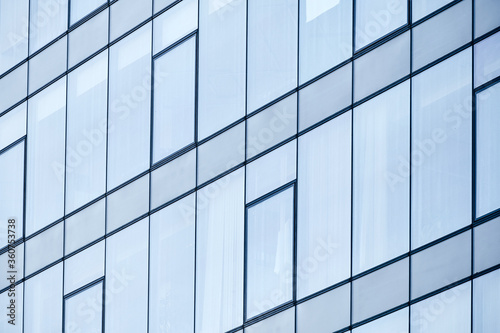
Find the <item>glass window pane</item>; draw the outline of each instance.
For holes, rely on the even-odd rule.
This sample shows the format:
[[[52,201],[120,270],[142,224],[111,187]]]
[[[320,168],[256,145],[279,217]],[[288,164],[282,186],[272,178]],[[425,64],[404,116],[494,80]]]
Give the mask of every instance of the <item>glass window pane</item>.
[[[227,170],[237,165],[245,160],[245,123],[240,123],[202,145],[198,149],[198,184],[201,184],[209,180]]]
[[[411,315],[410,328],[410,332],[415,333],[441,333],[445,332],[464,333],[470,333],[471,329],[471,284],[468,282],[451,289],[443,292],[437,295],[415,304],[410,307]]]
[[[0,74],[1,74],[28,56],[28,16],[29,0],[18,0],[14,1],[0,1],[0,45],[2,45],[0,52]]]
[[[279,313],[271,317],[261,321],[251,326],[244,329],[244,333],[294,333],[295,329],[295,310],[296,309],[292,308],[285,311]]]
[[[356,0],[356,21],[355,29],[356,33],[355,40],[355,49],[358,50],[363,47],[384,36],[394,30],[402,26],[407,24],[407,17],[408,5],[407,1],[381,0]]]
[[[294,188],[293,186],[268,199],[249,208],[247,212],[247,248],[246,259],[247,263],[246,274],[246,319],[250,318],[272,309],[284,303],[292,300],[293,284],[293,252],[294,246],[293,242],[294,224]]]
[[[28,67],[27,63],[25,63],[8,74],[0,79],[0,91],[2,91],[2,97],[0,100],[0,113],[7,109],[27,96],[27,81]]]
[[[9,295],[12,291],[7,290],[0,294],[0,304],[10,305],[11,300],[14,299],[15,303],[15,315],[11,316],[9,308],[8,317],[5,319],[0,321],[0,328],[1,332],[6,333],[23,333],[23,321],[24,311],[20,311],[20,309],[23,309],[24,301],[24,291],[23,282],[15,287],[15,295]],[[15,319],[11,318],[15,316]]]
[[[107,2],[107,0],[70,0],[70,25],[71,25],[77,22],[81,19],[89,14],[99,7]]]
[[[412,300],[470,275],[471,269],[471,232],[468,231],[443,242],[433,246],[412,256],[411,278],[412,286],[411,292]]]
[[[24,276],[24,252],[25,244],[21,243],[13,248],[9,247],[9,251],[5,252],[0,255],[0,267],[4,267],[4,272],[3,277],[0,283],[0,290],[5,288],[11,286],[10,275],[7,271],[9,271],[6,268],[12,269],[17,272],[15,273],[16,283],[21,280]],[[16,320],[17,316],[23,311],[16,311]],[[17,292],[21,290],[16,287]],[[0,322],[0,327],[2,327],[1,324]],[[17,309],[22,309],[21,307]]]
[[[404,333],[408,332],[409,309],[406,308],[385,316],[381,318],[369,323],[354,329],[351,333],[378,333],[383,332],[400,333]]]
[[[17,140],[26,134],[26,118],[27,116],[26,103],[23,103],[2,116],[0,118],[0,150]]]
[[[130,179],[148,168],[150,164],[150,115],[151,93],[151,24],[147,24],[110,48],[109,75],[108,156],[107,189],[109,190]],[[121,1],[113,6],[122,3]],[[120,20],[125,20],[123,16]]]
[[[161,10],[175,2],[177,0],[153,0],[154,2],[154,12],[155,14]]]
[[[151,215],[150,226],[150,257],[149,322],[149,331],[154,332],[168,331],[177,332],[193,332],[194,298],[195,220],[195,195],[193,194]]]
[[[23,218],[24,196],[24,161],[25,143],[23,141],[0,155],[0,221],[4,221],[0,223],[0,249],[9,244],[23,237]],[[14,222],[10,223],[11,219]]]
[[[99,201],[73,215],[65,220],[65,255],[69,254],[78,249],[88,244],[104,235],[105,231],[105,198]]]
[[[413,40],[413,70],[416,70],[465,44],[471,40],[472,32],[471,0],[464,0],[440,14],[419,25],[413,29],[412,42]]]
[[[500,53],[500,33],[496,33],[482,41],[474,46],[474,86],[477,87],[499,76],[500,74],[500,61],[498,57]]]
[[[110,42],[120,36],[151,16],[152,12],[152,0],[143,0],[139,1],[135,0],[121,0],[114,3],[111,7],[110,22],[111,20],[110,29]],[[138,49],[135,51],[143,51],[145,50]],[[150,46],[146,51],[150,52]],[[130,47],[129,51],[133,49]]]
[[[297,95],[293,94],[285,99],[273,105],[253,116],[247,120],[247,158],[251,158],[256,155],[270,148],[297,133]]]
[[[154,50],[153,54],[156,54],[193,31],[196,30],[198,22],[198,0],[184,0],[153,20],[154,37],[153,46]]]
[[[475,273],[491,267],[500,263],[500,217],[474,228],[474,271]]]
[[[48,269],[30,279],[25,282],[24,315],[24,328],[25,332],[39,333],[54,332],[62,332],[62,303],[63,297],[62,293],[63,275],[63,264],[61,263]]]
[[[296,87],[297,83],[297,41],[298,19],[298,0],[254,0],[248,2],[248,62],[247,111],[251,112]]]
[[[198,112],[198,138],[203,139],[239,119],[245,115],[246,60],[246,0],[213,0],[209,1],[200,1],[199,58]]]
[[[144,278],[148,273],[148,217],[119,232],[108,238],[106,242],[106,285],[117,287],[120,292],[114,293],[106,299],[105,324],[105,332],[110,333],[134,333],[147,331],[148,285]]]
[[[68,0],[30,0],[30,16],[29,39],[29,49],[30,55],[59,36],[67,30],[68,20]]]
[[[108,41],[108,22],[109,16],[108,9],[105,10],[74,30],[70,32],[69,37],[68,64],[68,68],[70,68],[82,61],[86,58],[106,45]]]
[[[408,161],[409,157],[410,137],[410,89],[409,80],[401,84],[354,109],[353,188],[353,275],[357,274],[407,252],[409,247],[409,173],[401,174],[401,161]]]
[[[98,333],[102,332],[103,302],[103,283],[101,282],[65,300],[64,309],[65,318],[64,319],[65,332],[87,332]]]
[[[174,199],[180,195],[196,187],[196,150],[194,149],[183,155],[155,170],[151,174],[151,210]]]
[[[153,164],[182,148],[194,142],[195,116],[195,82],[196,38],[192,37],[154,61],[154,87],[153,146]]]
[[[474,325],[473,329],[473,333],[494,333],[500,326],[500,318],[497,313],[500,313],[500,269],[497,270],[473,280],[473,303],[473,321]]]
[[[56,225],[28,240],[25,244],[25,266],[26,276],[27,276],[41,269],[59,259],[63,256],[63,223],[61,222]]]
[[[107,73],[108,55],[107,50],[70,73],[68,77],[67,135],[66,170],[66,214],[104,193],[106,185],[106,142],[107,120]]]
[[[298,206],[297,271],[298,278],[297,295],[299,299],[350,277],[351,229],[351,202],[351,112],[347,112],[306,134],[299,138],[298,157]]]
[[[29,61],[29,93],[32,93],[46,84],[58,76],[66,71],[67,41],[67,36],[61,39],[37,55]]]
[[[66,294],[84,286],[85,285],[103,276],[104,272],[105,240],[100,242],[65,260],[64,269],[64,293]]]
[[[335,332],[350,325],[350,284],[346,284],[333,290],[305,302],[297,305],[297,333],[328,333]]]
[[[148,174],[107,196],[107,232],[110,232],[135,219],[148,212],[149,208],[149,174]]]
[[[300,0],[300,25],[299,36],[300,84],[304,83],[348,58],[352,56],[352,11],[353,5],[352,0]]]
[[[354,61],[354,100],[358,101],[365,97],[394,82],[410,73],[410,34],[408,32],[397,37],[359,58]]]
[[[476,116],[477,122],[476,141],[476,171],[476,216],[478,217],[500,208],[500,175],[498,171],[500,166],[500,131],[498,130],[500,125],[500,114],[498,106],[500,105],[500,84],[497,84],[478,94],[476,100]]]
[[[412,0],[412,21],[415,22],[441,8],[447,4],[452,2],[454,0]]]
[[[472,149],[471,98],[472,87],[471,80],[471,52],[470,48],[444,61],[413,78],[412,91],[412,119],[411,190],[412,210],[411,237],[412,250],[469,224],[471,213],[471,153]]]
[[[301,131],[350,105],[352,96],[352,63],[349,63],[332,73],[309,85],[299,91],[299,131]]]
[[[409,290],[409,259],[406,258],[360,278],[356,280],[352,283],[352,323],[361,321],[400,305],[404,303],[408,302]]]
[[[280,147],[252,162],[247,166],[246,179],[246,203],[250,202],[271,191],[295,179],[296,177],[296,148],[297,142],[294,140]]]
[[[196,292],[196,333],[213,332],[225,332],[243,324],[243,285],[244,245],[244,169],[240,168],[236,171],[205,187],[198,191],[197,199],[196,278],[197,283]]]
[[[495,28],[500,25],[500,15],[498,15],[500,8],[500,3],[496,0],[475,0],[475,37],[478,37]]]
[[[28,122],[26,200],[26,234],[29,235],[62,217],[64,213],[65,138],[66,94],[66,79],[63,78],[28,100]]]

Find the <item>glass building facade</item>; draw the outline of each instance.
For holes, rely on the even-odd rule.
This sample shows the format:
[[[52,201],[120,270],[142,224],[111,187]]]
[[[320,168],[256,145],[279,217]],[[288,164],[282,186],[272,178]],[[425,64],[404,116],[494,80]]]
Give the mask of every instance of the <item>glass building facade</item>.
[[[0,332],[4,333],[227,333],[500,333],[500,15],[500,0],[0,0],[0,309]]]

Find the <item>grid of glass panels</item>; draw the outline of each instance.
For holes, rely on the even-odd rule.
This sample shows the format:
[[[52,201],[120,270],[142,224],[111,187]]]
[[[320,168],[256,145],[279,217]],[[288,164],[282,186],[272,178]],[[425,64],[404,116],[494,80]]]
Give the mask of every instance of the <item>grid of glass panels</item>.
[[[16,277],[0,283],[0,300],[9,314],[0,323],[1,332],[326,332],[464,332],[494,332],[498,327],[500,280],[500,157],[498,129],[500,125],[499,7],[496,1],[354,0],[143,0],[21,0],[0,2],[0,265]]]

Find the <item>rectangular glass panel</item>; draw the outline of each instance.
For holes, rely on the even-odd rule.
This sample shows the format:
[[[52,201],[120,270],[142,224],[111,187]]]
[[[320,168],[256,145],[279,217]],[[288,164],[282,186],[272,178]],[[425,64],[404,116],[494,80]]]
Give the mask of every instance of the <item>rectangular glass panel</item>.
[[[417,303],[410,307],[410,332],[415,333],[441,333],[445,332],[464,333],[470,333],[471,329],[471,284],[468,282]]]
[[[195,195],[193,194],[151,215],[150,224],[150,258],[149,317],[149,331],[154,332],[168,331],[177,332],[193,332],[194,324],[193,320],[194,310],[194,271],[195,249]]]
[[[194,142],[195,118],[195,77],[196,55],[196,40],[194,36],[189,39],[154,61],[154,101],[153,106],[154,110],[153,121],[153,164],[182,148]]]
[[[471,163],[472,141],[471,98],[472,86],[471,49],[469,48],[414,77],[412,85],[412,116],[411,191],[411,212],[412,216],[411,231],[412,250],[469,224],[471,213]]]
[[[412,300],[470,275],[471,269],[471,232],[468,231],[443,242],[433,246],[412,256],[411,279],[412,285],[411,294]]]
[[[498,130],[500,125],[500,114],[498,106],[500,105],[500,84],[497,84],[481,92],[476,97],[476,160],[476,217],[478,217],[500,208],[500,173],[498,172],[500,165],[500,131]]]
[[[121,0],[111,5],[110,22],[110,42],[114,40],[140,23],[148,18],[152,15],[152,0],[143,0],[139,1],[135,0]],[[146,50],[150,51],[150,47]]]
[[[358,50],[398,28],[407,24],[408,1],[403,0],[356,0],[356,21],[355,29],[356,33],[355,40],[355,49]]]
[[[304,83],[348,58],[352,56],[352,20],[353,0],[300,0],[299,47],[299,66],[300,84]]]
[[[349,63],[334,72],[307,86],[299,91],[299,132],[334,114],[351,104],[352,80],[352,63]]]
[[[292,308],[285,311],[279,313],[271,317],[261,321],[249,327],[245,328],[244,332],[247,333],[295,333],[295,308]]]
[[[65,141],[66,95],[66,79],[63,78],[28,100],[28,123],[26,197],[26,234],[29,235],[51,223],[64,215]]]
[[[2,97],[0,100],[0,113],[4,111],[8,108],[15,104],[27,96],[28,65],[29,64],[25,63],[8,74],[0,79],[0,91],[2,91]]]
[[[410,73],[410,34],[407,32],[395,38],[354,61],[354,100],[358,101],[365,97],[394,82]]]
[[[65,299],[64,310],[64,320],[65,332],[85,332],[98,333],[102,332],[103,306],[103,283],[101,282],[69,298]]]
[[[63,223],[61,222],[56,225],[28,240],[25,244],[25,271],[27,276],[50,264],[59,259],[63,256]]]
[[[196,333],[213,332],[225,332],[243,324],[243,290],[244,240],[244,217],[245,213],[244,200],[244,169],[240,168],[236,171],[205,187],[197,192],[196,267]]]
[[[353,323],[358,322],[376,315],[407,302],[409,295],[409,259],[406,258],[360,278],[355,280],[352,284],[352,319]],[[387,331],[393,332],[391,329]]]
[[[293,284],[293,255],[294,243],[293,239],[294,225],[294,188],[293,186],[249,208],[247,212],[246,285],[246,319],[250,318],[272,309],[284,303],[292,300]]]
[[[66,68],[67,46],[67,36],[61,39],[44,50],[33,58],[29,60],[29,95],[46,84],[61,74],[65,72]]]
[[[497,313],[500,313],[500,298],[497,296],[500,295],[500,269],[497,270],[473,280],[473,329],[473,333],[495,333],[500,326],[500,318]]]
[[[150,164],[150,126],[151,84],[151,24],[147,24],[110,48],[109,73],[108,155],[107,189],[109,190],[130,179],[148,168]],[[123,16],[119,20],[126,20]],[[119,5],[122,1],[112,6]]]
[[[106,188],[106,146],[107,124],[107,75],[108,53],[105,51],[70,73],[68,79],[67,133],[66,154],[66,214],[104,193]]]
[[[153,0],[154,4],[154,12],[155,14],[161,10],[175,2],[177,0]]]
[[[68,0],[30,0],[30,13],[29,42],[29,53],[32,54],[51,41],[66,31],[68,27]]]
[[[0,118],[0,150],[17,140],[26,134],[26,128],[27,116],[26,103],[23,103],[2,116]]]
[[[23,218],[24,196],[24,161],[25,143],[24,140],[0,155],[0,221],[4,221],[0,225],[0,248],[12,243],[17,240],[23,238]]]
[[[498,56],[500,53],[500,32],[493,35],[474,45],[474,87],[477,87],[499,76],[500,74],[500,60]]]
[[[246,203],[250,202],[271,191],[295,179],[296,177],[296,139],[274,150],[247,165],[246,180]]]
[[[70,25],[74,24],[92,12],[99,7],[107,2],[107,0],[70,0]]]
[[[184,0],[153,20],[154,37],[153,46],[154,50],[153,54],[156,54],[188,34],[197,29],[198,19],[198,0]]]
[[[30,279],[25,282],[24,315],[24,328],[25,332],[39,333],[58,332],[62,332],[63,294],[62,286],[63,282],[63,263],[60,263],[48,269]]]
[[[178,196],[196,187],[196,150],[194,149],[187,153],[164,165],[151,173],[151,210],[174,199]]]
[[[300,137],[298,151],[298,204],[297,267],[298,284],[297,289],[297,298],[299,299],[350,277],[351,246],[351,112],[347,112]]]
[[[239,119],[245,115],[246,59],[246,0],[210,0],[208,1],[200,1],[199,58],[198,111],[198,139],[203,139]]]
[[[148,285],[144,278],[148,273],[148,217],[115,234],[107,239],[106,250],[106,285],[113,286],[121,292],[112,293],[112,297],[106,298],[105,324],[105,332],[110,333],[134,333],[147,331]]]
[[[253,0],[248,2],[248,62],[247,111],[251,112],[289,91],[297,86],[297,64],[298,0]]]
[[[410,85],[407,81],[399,85],[354,109],[353,186],[353,275],[357,274],[407,252],[409,248],[409,173],[401,173],[401,161],[409,160],[410,134]]]
[[[64,293],[66,294],[84,286],[85,285],[105,275],[104,274],[105,240],[100,242],[65,260],[64,269]]]
[[[0,1],[0,45],[3,45],[0,49],[0,74],[1,74],[28,56],[28,16],[29,0],[18,0],[14,1]]]
[[[500,217],[474,228],[474,272],[476,273],[496,265],[500,263]]]
[[[385,332],[404,333],[408,332],[409,309],[406,308],[385,316],[372,322],[356,328],[351,333],[378,333]]]
[[[412,21],[415,22],[433,12],[439,9],[445,5],[455,0],[412,0]]]
[[[77,28],[69,33],[68,69],[82,61],[86,58],[106,45],[108,41],[108,31],[109,9],[107,9],[100,13]]]
[[[478,37],[499,26],[500,24],[500,15],[498,15],[500,8],[500,3],[496,0],[474,0],[475,10],[475,37]]]
[[[241,123],[228,130],[205,143],[198,148],[198,184],[201,184],[209,180],[227,170],[239,164],[245,160],[245,123]]]
[[[8,317],[0,321],[0,328],[1,332],[6,333],[23,333],[23,323],[24,311],[19,311],[19,309],[23,309],[24,303],[24,291],[23,282],[15,287],[15,295],[12,295],[10,290],[7,290],[0,294],[0,303],[10,306],[9,302],[13,299],[15,302],[15,310],[7,309]],[[15,314],[11,314],[10,311],[15,311]]]
[[[350,325],[351,302],[350,301],[350,284],[346,284],[342,286],[298,305],[297,306],[297,333],[328,333],[335,332]]]
[[[419,25],[413,29],[412,41],[413,45],[412,52],[413,50],[413,70],[416,70],[448,53],[470,41],[472,36],[472,13],[471,0],[464,0],[440,14]]]
[[[78,249],[88,244],[104,235],[105,231],[105,198],[99,201],[73,215],[65,220],[65,255],[69,254]]]
[[[256,155],[270,148],[297,133],[297,95],[293,94],[253,116],[247,120],[247,158],[251,158]]]
[[[135,219],[148,212],[149,208],[149,174],[144,176],[107,196],[107,232],[110,232]]]

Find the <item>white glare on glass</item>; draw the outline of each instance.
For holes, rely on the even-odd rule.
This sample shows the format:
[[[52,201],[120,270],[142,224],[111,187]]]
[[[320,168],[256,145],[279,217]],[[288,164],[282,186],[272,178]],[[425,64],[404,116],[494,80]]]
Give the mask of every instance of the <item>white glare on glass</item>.
[[[0,117],[0,150],[12,143],[26,134],[26,125],[27,117],[26,102],[18,106],[7,113]]]
[[[248,327],[243,331],[246,333],[294,333],[295,329],[295,308],[292,308],[285,311],[279,313],[271,317],[261,321]]]
[[[176,332],[193,332],[194,298],[195,222],[195,195],[192,194],[153,214],[150,219],[150,257],[149,314],[149,331],[162,332],[168,327],[167,331]]]
[[[250,0],[248,4],[248,64],[247,111],[251,112],[296,87],[297,83],[297,58],[298,0]]]
[[[299,299],[330,286],[345,279],[350,276],[351,248],[351,118],[351,112],[347,112],[300,137],[298,148],[298,194],[297,203],[298,207],[297,234],[297,295]]]
[[[394,313],[392,313],[369,323],[356,328],[351,333],[379,333],[383,332],[398,333],[408,333],[408,327],[409,309],[405,308]]]
[[[65,260],[64,267],[64,293],[66,294],[84,286],[85,285],[103,276],[104,276],[105,241],[100,241],[100,242]]]
[[[28,16],[29,0],[8,1],[0,1],[0,74],[7,70],[28,56]]]
[[[500,313],[500,268],[492,272],[473,280],[473,333],[495,333],[500,326],[500,316],[497,315]]]
[[[8,74],[0,79],[0,90],[2,93],[2,97],[0,100],[0,113],[4,111],[27,96],[27,91],[28,69],[28,65],[29,64],[25,63]]]
[[[153,164],[190,144],[194,141],[195,119],[195,78],[196,38],[191,38],[154,61],[154,100],[153,107],[154,111],[153,120]]]
[[[63,255],[63,223],[59,222],[58,224],[28,240],[25,244],[25,266],[26,276],[27,276],[39,270],[61,258]]]
[[[50,42],[54,39],[59,36],[67,30],[68,22],[68,0],[30,0],[30,13],[29,42],[29,53],[32,54],[43,46]]]
[[[26,234],[29,235],[62,217],[64,213],[65,150],[66,80],[64,77],[28,100],[28,123],[26,197]]]
[[[65,255],[67,255],[104,235],[105,231],[105,199],[101,199],[101,200],[84,209],[73,215],[65,220]]]
[[[497,218],[479,226],[474,229],[474,247],[473,251],[474,255],[474,273],[487,269],[500,263],[500,217]]]
[[[497,56],[500,54],[500,32],[499,32],[474,45],[474,87],[477,87],[499,76],[500,74],[500,57]]]
[[[86,16],[99,7],[107,2],[107,0],[70,0],[70,25],[71,25],[77,22],[81,19]]]
[[[246,291],[246,319],[251,318],[276,307],[292,299],[293,285],[293,259],[294,201],[294,186],[256,205],[248,208],[247,216]]]
[[[152,0],[121,0],[116,2],[111,6],[110,21],[110,42],[114,40],[151,16],[152,10]],[[150,46],[147,50],[150,51]]]
[[[29,95],[66,71],[67,45],[67,37],[65,36],[38,54],[33,58],[29,60]]]
[[[500,15],[497,14],[500,12],[500,2],[497,0],[475,0],[474,2],[475,10],[474,8],[475,18],[475,36],[473,37],[478,37],[499,26],[500,26]]]
[[[103,283],[101,282],[65,300],[64,309],[65,318],[64,319],[65,332],[78,332],[99,333],[102,331],[103,293]]]

